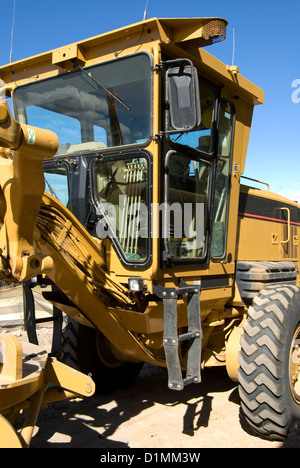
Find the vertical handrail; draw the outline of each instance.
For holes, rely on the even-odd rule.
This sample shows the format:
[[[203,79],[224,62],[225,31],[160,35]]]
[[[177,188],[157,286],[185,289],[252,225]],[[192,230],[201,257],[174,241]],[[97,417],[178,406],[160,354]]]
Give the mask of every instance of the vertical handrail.
[[[286,240],[279,241],[281,242],[279,243],[284,244],[289,242],[290,240],[290,209],[286,207],[282,207],[279,209],[284,210],[286,210],[288,214],[287,217],[288,232],[288,236]]]

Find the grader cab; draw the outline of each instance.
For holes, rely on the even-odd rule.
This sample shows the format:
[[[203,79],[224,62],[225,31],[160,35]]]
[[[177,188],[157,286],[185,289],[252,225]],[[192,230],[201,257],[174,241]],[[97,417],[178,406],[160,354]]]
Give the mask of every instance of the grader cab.
[[[35,285],[48,286],[43,296],[54,305],[56,320],[62,312],[69,319],[60,339],[60,326],[55,326],[59,358],[75,365],[83,373],[92,373],[98,393],[124,386],[137,376],[144,362],[167,368],[170,389],[181,390],[187,385],[201,382],[201,371],[208,366],[226,366],[229,376],[239,382],[242,407],[247,420],[258,433],[267,437],[282,439],[296,426],[300,415],[299,363],[300,313],[299,250],[300,211],[298,204],[265,190],[241,185],[254,106],[263,103],[263,91],[240,75],[238,67],[225,65],[208,53],[204,48],[225,38],[227,21],[219,18],[158,19],[154,18],[2,67],[0,77],[4,82],[3,91],[11,100],[15,121],[4,113],[1,122],[2,166],[10,169],[1,173],[1,277],[6,281],[22,281],[25,289],[25,322],[31,342],[36,342],[33,291]],[[38,126],[58,135],[59,147],[52,158],[39,147]],[[7,139],[8,120],[26,129],[26,151],[21,151],[14,135]],[[34,154],[24,158],[29,147]]]

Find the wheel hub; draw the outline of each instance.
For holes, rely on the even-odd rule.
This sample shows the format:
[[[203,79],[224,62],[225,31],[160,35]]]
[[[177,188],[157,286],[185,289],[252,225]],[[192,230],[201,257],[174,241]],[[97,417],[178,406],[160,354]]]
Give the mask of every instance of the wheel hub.
[[[293,397],[297,403],[300,403],[300,324],[298,324],[294,334],[291,346],[290,359],[290,384]]]

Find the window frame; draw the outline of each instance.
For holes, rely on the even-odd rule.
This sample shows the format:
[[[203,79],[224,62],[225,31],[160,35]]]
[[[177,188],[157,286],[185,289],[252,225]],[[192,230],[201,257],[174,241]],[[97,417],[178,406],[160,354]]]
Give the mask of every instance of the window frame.
[[[118,61],[123,61],[143,55],[148,57],[149,63],[149,117],[149,134],[147,139],[138,142],[115,146],[101,147],[101,152],[106,151],[114,151],[119,148],[126,149],[146,147],[153,139],[153,89],[154,77],[153,57],[148,51],[143,51],[131,54],[124,57],[108,60],[84,67],[83,70],[87,72],[94,69],[111,63],[112,64]],[[70,73],[80,73],[80,70],[76,70],[49,77],[42,78],[37,81],[34,81],[19,85],[14,91],[12,97],[12,106],[14,114],[23,123],[27,122],[26,105],[18,111],[17,100],[19,91],[25,88],[33,87],[38,84],[57,80],[63,76],[67,76]],[[63,153],[58,153],[57,156],[62,156],[66,157],[73,156],[79,156],[84,153],[86,154],[95,150],[93,149],[89,150],[80,151],[71,154]],[[77,118],[80,128],[80,132],[82,132],[82,122]],[[85,142],[81,135],[81,143]],[[106,127],[99,127],[106,131]],[[63,116],[68,114],[57,114]],[[109,114],[108,119],[109,121]]]
[[[229,212],[230,204],[231,181],[232,171],[236,114],[236,108],[232,100],[224,98],[221,94],[222,88],[203,77],[198,72],[200,93],[201,98],[201,84],[212,90],[215,94],[214,118],[212,123],[211,132],[211,144],[209,152],[176,142],[171,139],[175,135],[171,135],[165,132],[163,138],[162,170],[165,171],[165,167],[168,154],[172,151],[180,153],[195,160],[199,159],[211,165],[211,172],[210,197],[208,197],[207,215],[208,219],[206,237],[207,235],[207,245],[205,258],[183,258],[170,256],[165,248],[166,244],[164,239],[162,239],[161,246],[161,255],[163,266],[170,266],[173,268],[179,265],[186,264],[196,267],[208,266],[210,260],[220,261],[225,258],[227,249]],[[230,144],[229,163],[227,187],[227,196],[228,200],[226,208],[225,218],[224,247],[222,255],[213,255],[212,247],[213,225],[213,218],[215,213],[216,203],[216,188],[218,161],[220,157],[219,152],[220,147],[219,136],[220,116],[221,106],[224,101],[230,103],[234,111]],[[166,174],[163,180],[163,193],[164,201],[167,202],[167,197],[168,185]],[[198,130],[195,129],[185,133],[191,133]],[[165,119],[165,109],[162,114]]]
[[[44,160],[43,163],[43,170],[45,181],[45,192],[49,193],[52,196],[60,201],[66,208],[70,209],[71,197],[71,168],[69,163],[67,160],[58,158],[52,158],[54,159]],[[48,189],[47,191],[47,186],[45,173],[47,172],[47,168],[51,169],[59,166],[63,166],[66,170],[67,181],[68,189],[68,200],[67,204],[64,204],[59,198],[54,196]]]
[[[210,179],[208,185],[207,203],[205,216],[207,217],[206,228],[204,231],[205,243],[205,255],[202,257],[186,257],[174,256],[168,253],[168,239],[161,238],[161,243],[163,255],[163,261],[169,263],[176,265],[181,264],[202,264],[207,265],[210,251],[210,237],[211,228],[210,230],[211,218],[211,201],[214,183],[213,184],[214,172],[213,161],[211,161],[207,158],[204,158],[199,154],[170,149],[165,156],[164,185],[164,200],[167,204],[169,201],[168,192],[169,194],[169,178],[168,161],[171,156],[175,154],[180,154],[185,158],[189,158],[190,160],[199,161],[205,163],[210,169]],[[164,230],[164,226],[162,226],[162,230]]]
[[[151,206],[153,199],[153,159],[152,155],[149,151],[142,149],[134,151],[126,151],[117,154],[113,153],[96,156],[92,158],[88,165],[89,177],[89,181],[91,189],[91,201],[95,209],[97,218],[107,225],[107,235],[121,263],[126,267],[134,267],[136,269],[146,269],[152,262],[153,253],[152,230],[153,223]],[[129,259],[126,255],[124,250],[119,240],[104,212],[103,208],[98,200],[96,195],[94,171],[95,165],[100,162],[109,162],[126,160],[130,160],[136,158],[144,158],[147,162],[148,169],[147,180],[148,214],[148,235],[146,245],[146,258],[139,261],[135,259]]]
[[[216,146],[216,168],[215,172],[217,172],[217,167],[218,161],[220,157],[219,151],[220,147],[219,146],[220,142],[219,138],[220,122],[220,112],[222,103],[226,102],[230,103],[233,109],[232,130],[231,132],[230,151],[228,155],[229,162],[228,177],[227,181],[228,183],[228,189],[227,196],[228,202],[226,207],[225,224],[224,244],[223,255],[213,255],[212,250],[213,226],[215,212],[216,206],[216,187],[214,187],[213,194],[212,206],[211,217],[211,221],[210,258],[217,260],[221,260],[225,258],[227,249],[228,232],[229,210],[230,200],[231,186],[231,182],[233,159],[233,152],[236,117],[236,108],[234,104],[230,99],[226,99],[222,97],[219,100],[218,118],[217,119],[218,126]],[[216,185],[217,179],[217,173],[215,173],[214,178],[214,185]]]

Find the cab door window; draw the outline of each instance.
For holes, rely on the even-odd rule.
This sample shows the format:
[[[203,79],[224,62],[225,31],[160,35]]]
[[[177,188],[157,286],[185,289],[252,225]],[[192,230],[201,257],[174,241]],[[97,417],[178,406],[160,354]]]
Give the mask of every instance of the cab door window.
[[[220,104],[219,121],[218,154],[217,155],[216,172],[212,229],[211,256],[214,258],[223,258],[226,251],[227,228],[228,222],[228,215],[230,184],[233,138],[233,134],[235,111],[233,104],[223,99]]]
[[[183,153],[172,151],[167,155],[167,165],[166,169],[167,179],[166,185],[167,189],[165,211],[162,215],[163,223],[163,236],[166,246],[166,254],[174,260],[197,259],[205,259],[207,252],[207,240],[208,224],[209,220],[208,213],[211,185],[211,165],[207,161],[190,157]]]
[[[109,230],[105,229],[105,224],[100,222],[96,231],[98,236],[101,238],[109,236],[112,240],[117,250],[125,261],[139,263],[144,262],[149,259],[150,245],[150,240],[149,235],[150,231],[149,208],[149,186],[150,182],[149,175],[150,163],[147,157],[143,157],[138,154],[134,156],[122,159],[111,159],[96,161],[92,167],[93,181],[93,194],[96,205],[100,210],[100,220],[103,219],[109,223]]]

